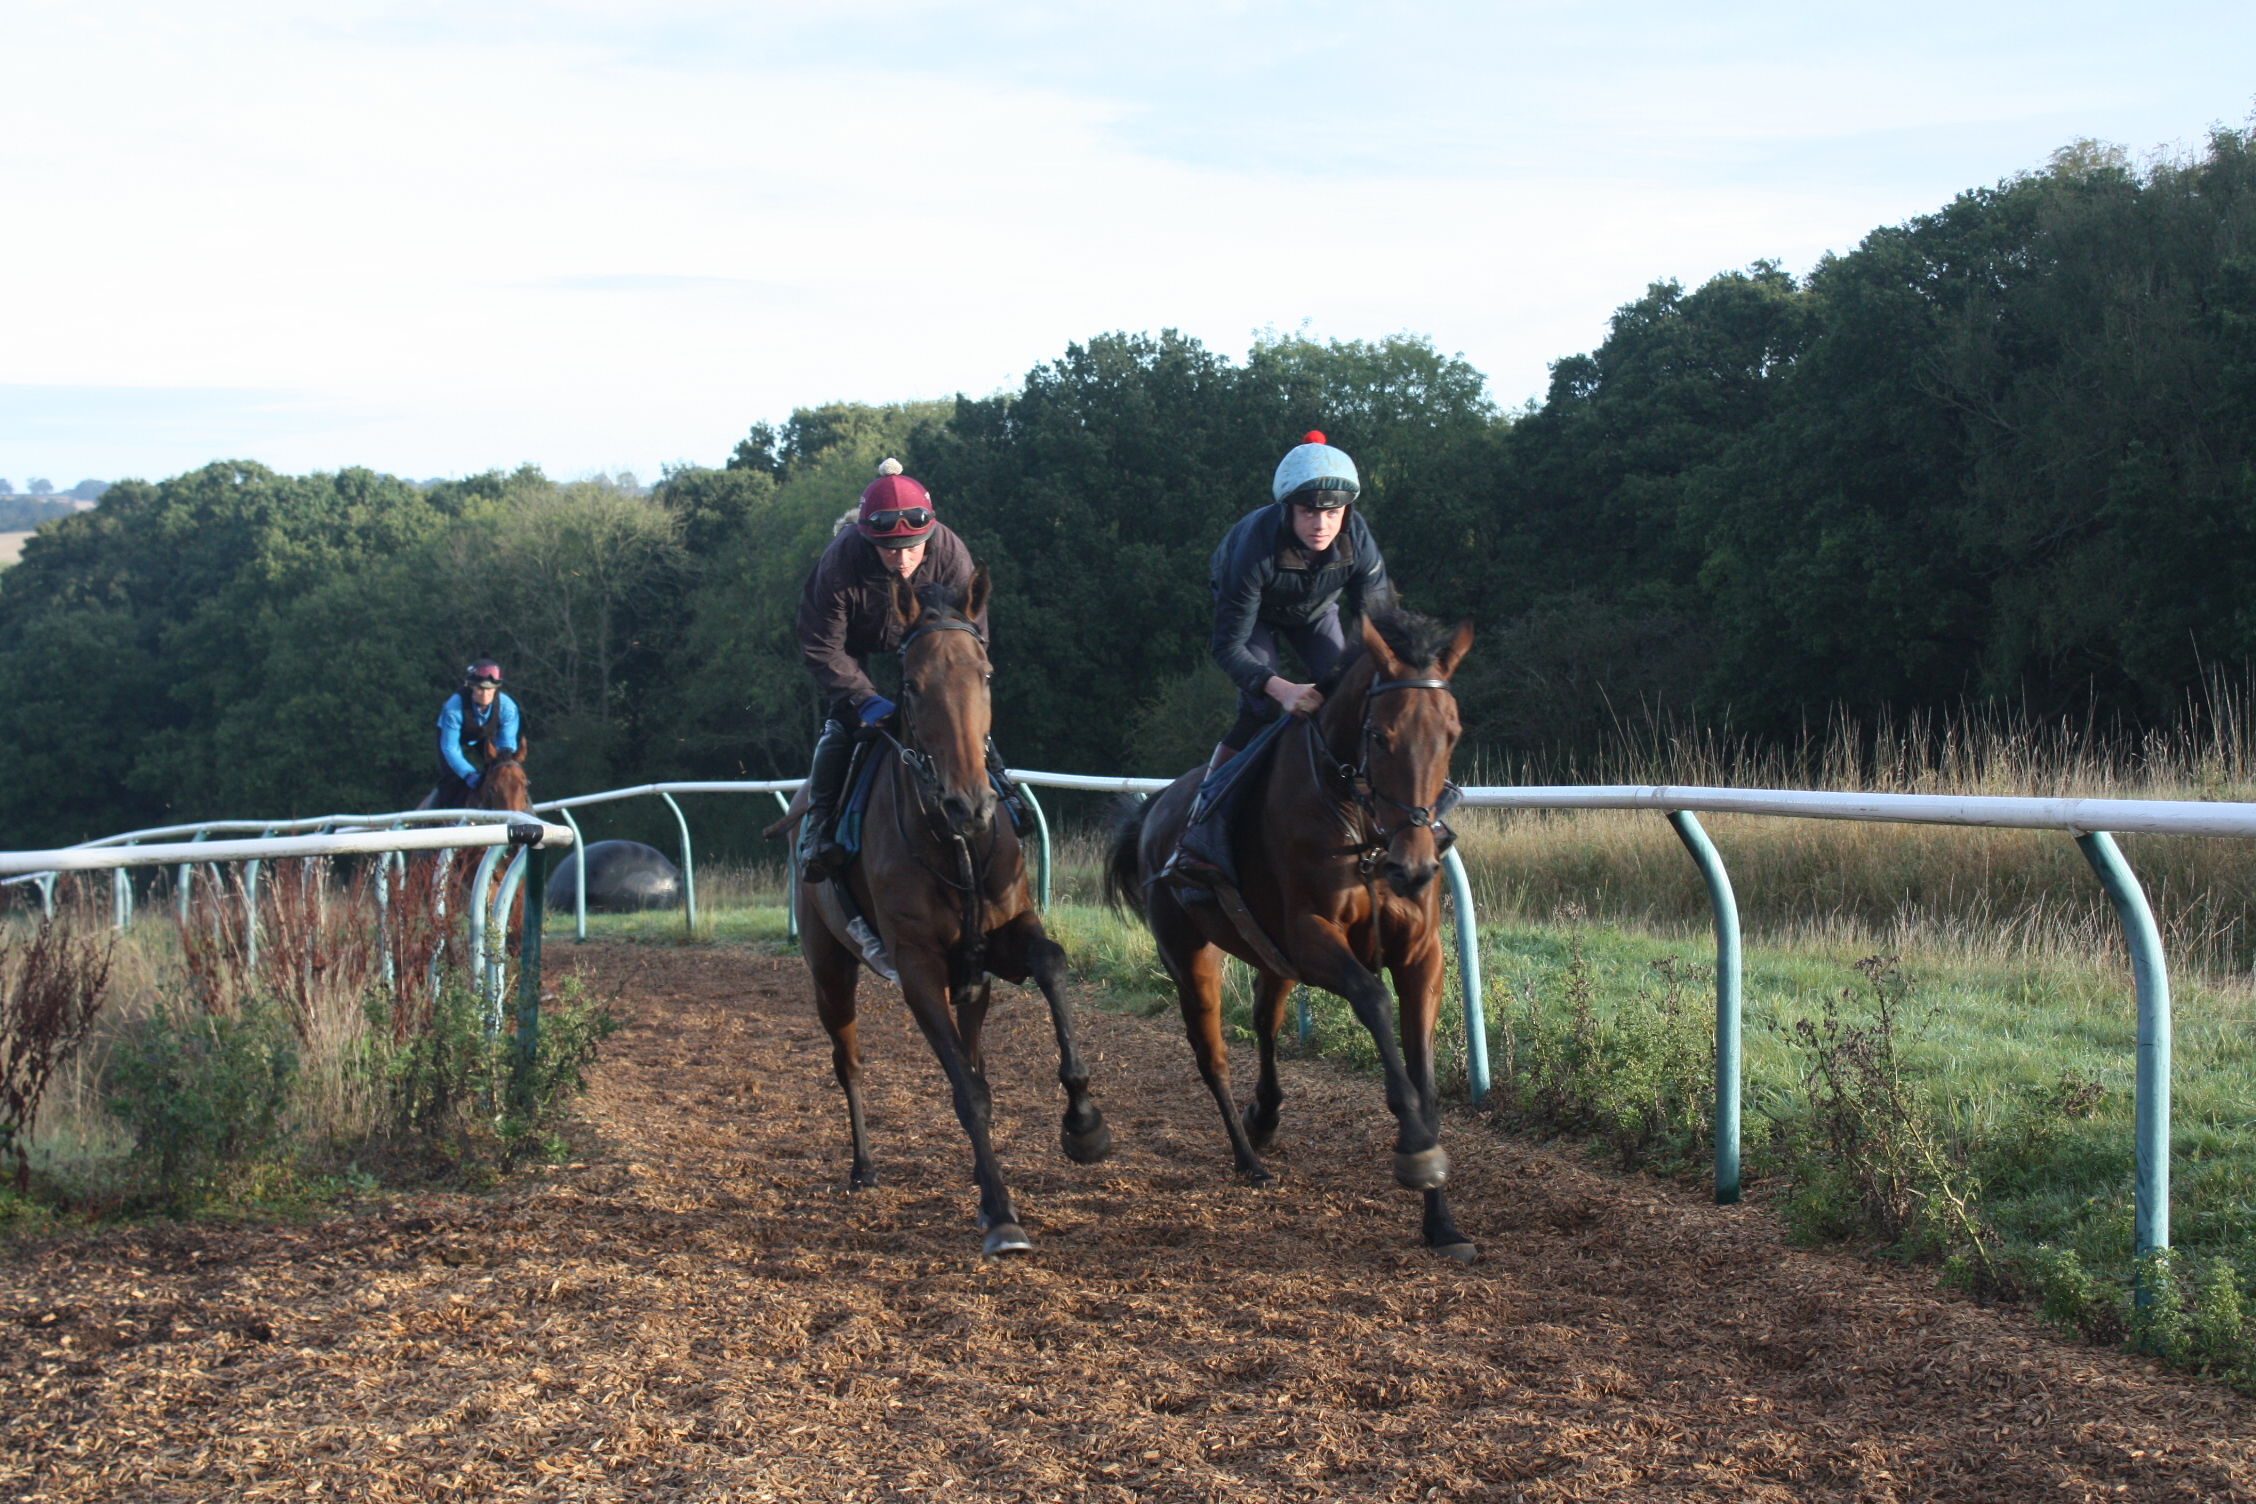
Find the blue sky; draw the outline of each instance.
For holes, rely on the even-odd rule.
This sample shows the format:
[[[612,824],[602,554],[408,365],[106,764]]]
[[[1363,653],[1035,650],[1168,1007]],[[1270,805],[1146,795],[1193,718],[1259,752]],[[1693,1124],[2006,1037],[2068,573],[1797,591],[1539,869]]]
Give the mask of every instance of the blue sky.
[[[561,476],[720,460],[747,425],[807,403],[989,393],[1099,331],[1177,327],[1235,355],[1268,327],[1350,339],[1414,331],[1474,362],[1505,406],[1541,392],[1549,362],[1601,340],[1610,312],[1662,277],[1690,282],[1767,256],[1793,269],[2091,136],[2143,153],[2197,149],[2211,125],[2243,126],[2256,102],[2256,6],[1491,4],[603,4],[77,4],[0,2],[0,330],[0,478],[160,476],[226,456],[298,470],[361,464],[421,478],[534,462]]]

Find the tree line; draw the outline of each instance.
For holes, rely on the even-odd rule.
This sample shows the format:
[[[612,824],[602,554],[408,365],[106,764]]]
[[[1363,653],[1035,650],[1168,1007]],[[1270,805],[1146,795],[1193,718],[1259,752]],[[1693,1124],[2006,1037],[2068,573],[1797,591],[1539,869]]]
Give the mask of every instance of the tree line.
[[[1364,471],[1366,510],[1409,605],[1480,623],[1462,687],[1470,743],[1518,759],[1585,755],[1644,715],[1779,739],[1816,722],[1984,702],[2139,727],[2169,719],[2206,675],[2256,665],[2256,135],[2221,130],[2193,157],[2142,164],[2088,143],[1827,258],[1802,278],[1764,262],[1689,290],[1661,282],[1618,311],[1598,349],[1557,361],[1542,401],[1499,412],[1477,370],[1416,337],[1344,342],[1270,336],[1237,361],[1174,333],[1105,335],[1070,347],[1004,396],[888,406],[832,404],[753,428],[721,466],[672,468],[648,495],[606,480],[561,484],[532,469],[420,486],[363,470],[290,477],[241,461],[108,489],[97,507],[47,526],[0,583],[0,845],[36,845],[188,816],[396,808],[430,786],[437,704],[471,656],[493,654],[527,710],[543,794],[669,777],[789,776],[802,772],[818,709],[789,630],[800,581],[882,456],[897,454],[994,573],[998,731],[1013,762],[1071,770],[1167,773],[1197,759],[1226,721],[1230,690],[1207,662],[1206,558],[1232,520],[1265,501],[1271,468],[1303,430],[1321,427]]]

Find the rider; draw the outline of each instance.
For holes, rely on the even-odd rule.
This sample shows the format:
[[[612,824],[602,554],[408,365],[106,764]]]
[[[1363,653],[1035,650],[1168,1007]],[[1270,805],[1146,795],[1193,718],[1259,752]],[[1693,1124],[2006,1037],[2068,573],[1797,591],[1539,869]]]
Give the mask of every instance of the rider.
[[[520,745],[520,710],[513,698],[501,692],[502,670],[494,660],[480,657],[465,670],[463,686],[444,702],[437,721],[439,755],[448,772],[425,806],[440,809],[470,806],[489,764],[485,743],[490,737],[498,754],[514,753]]]
[[[826,703],[826,721],[814,751],[798,848],[803,877],[812,883],[842,872],[849,854],[832,840],[832,828],[855,740],[893,715],[897,707],[870,682],[866,666],[870,653],[897,650],[906,632],[894,605],[893,581],[905,578],[913,588],[936,583],[968,588],[976,569],[968,548],[952,530],[937,521],[929,491],[890,457],[880,465],[878,478],[863,492],[851,528],[843,522],[806,580],[795,627],[803,658]],[[983,638],[988,625],[983,611],[977,623]]]
[[[1201,794],[1265,724],[1286,712],[1312,716],[1323,702],[1316,685],[1285,678],[1278,640],[1289,642],[1313,681],[1322,679],[1345,652],[1348,638],[1342,615],[1359,615],[1389,590],[1383,557],[1355,504],[1361,488],[1352,459],[1313,430],[1284,457],[1274,473],[1272,504],[1240,518],[1217,548],[1210,561],[1210,590],[1217,606],[1211,649],[1215,661],[1238,687],[1237,718],[1213,752]],[[1210,819],[1216,801],[1209,796],[1200,799],[1164,874],[1206,884],[1228,874],[1226,819]]]

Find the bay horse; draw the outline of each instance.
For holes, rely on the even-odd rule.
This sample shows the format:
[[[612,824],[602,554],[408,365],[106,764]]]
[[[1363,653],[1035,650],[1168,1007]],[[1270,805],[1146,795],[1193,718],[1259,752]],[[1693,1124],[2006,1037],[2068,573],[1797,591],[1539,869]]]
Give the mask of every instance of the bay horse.
[[[1246,789],[1236,848],[1241,882],[1235,893],[1188,902],[1173,881],[1155,879],[1173,851],[1205,772],[1194,768],[1148,802],[1119,805],[1107,859],[1108,897],[1144,916],[1174,985],[1199,1073],[1219,1106],[1240,1176],[1257,1187],[1276,1183],[1257,1152],[1274,1140],[1284,1096],[1276,1072],[1276,1035],[1295,982],[1323,988],[1345,999],[1377,1045],[1387,1104],[1399,1123],[1392,1166],[1397,1184],[1424,1193],[1423,1239],[1435,1251],[1468,1263],[1478,1251],[1457,1227],[1442,1189],[1449,1161],[1439,1142],[1433,1040],[1445,975],[1436,876],[1442,849],[1437,839],[1451,756],[1462,729],[1450,680],[1471,644],[1471,617],[1453,627],[1391,607],[1379,607],[1362,622],[1362,648],[1335,668],[1323,706],[1277,734],[1263,786]],[[1222,1018],[1222,959],[1227,953],[1253,966],[1260,1073],[1254,1099],[1241,1113],[1234,1102]],[[1380,967],[1392,975],[1400,1030],[1398,1043]]]
[[[1030,893],[1023,848],[988,776],[987,749],[992,713],[986,645],[975,623],[987,603],[990,577],[982,564],[967,588],[894,582],[894,607],[905,633],[900,649],[902,737],[877,748],[872,788],[862,816],[861,850],[843,879],[809,886],[799,943],[814,982],[819,1017],[831,1040],[833,1070],[846,1098],[852,1150],[851,1186],[858,1191],[878,1183],[864,1121],[856,989],[866,954],[849,934],[851,916],[837,894],[839,881],[888,954],[909,1009],[948,1078],[957,1116],[971,1142],[984,1255],[992,1258],[1031,1250],[990,1139],[991,1100],[981,1043],[993,976],[1023,984],[1031,975],[1047,1002],[1059,1051],[1059,1080],[1068,1098],[1061,1129],[1062,1151],[1077,1164],[1094,1164],[1111,1152],[1112,1134],[1090,1093],[1087,1068],[1077,1047],[1063,949],[1047,937]],[[804,807],[805,791],[768,834],[788,835]]]

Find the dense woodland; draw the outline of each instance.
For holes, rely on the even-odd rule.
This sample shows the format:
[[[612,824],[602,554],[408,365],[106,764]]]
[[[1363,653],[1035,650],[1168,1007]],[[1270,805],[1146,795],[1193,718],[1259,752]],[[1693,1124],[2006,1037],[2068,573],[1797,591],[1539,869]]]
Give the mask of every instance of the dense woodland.
[[[287,477],[243,461],[109,489],[96,508],[47,525],[0,581],[0,846],[40,846],[174,818],[400,808],[433,781],[432,720],[465,661],[493,653],[527,711],[544,796],[664,777],[770,776],[803,772],[816,704],[788,630],[801,579],[880,457],[896,452],[994,572],[998,731],[1012,762],[1067,770],[1165,772],[1189,764],[1225,722],[1229,689],[1206,662],[1206,557],[1231,521],[1264,500],[1274,462],[1305,428],[1321,427],[1363,467],[1367,513],[1410,605],[1480,622],[1463,686],[1471,742],[1560,767],[1638,717],[1784,739],[1813,724],[1992,701],[2018,714],[2136,728],[2176,717],[2205,677],[2256,663],[2256,133],[2220,131],[2195,158],[2140,165],[2092,145],[1865,241],[1798,278],[1765,263],[1691,289],[1658,283],[1618,311],[1600,348],[1560,360],[1541,403],[1500,413],[1476,370],[1415,337],[1340,344],[1272,337],[1239,362],[1172,333],[1102,335],[1033,371],[1013,394],[893,407],[819,406],[753,429],[721,467],[673,469],[651,495],[524,470],[423,487],[364,470]]]

